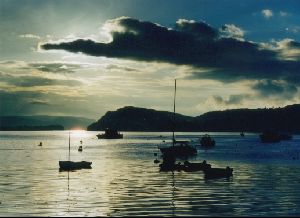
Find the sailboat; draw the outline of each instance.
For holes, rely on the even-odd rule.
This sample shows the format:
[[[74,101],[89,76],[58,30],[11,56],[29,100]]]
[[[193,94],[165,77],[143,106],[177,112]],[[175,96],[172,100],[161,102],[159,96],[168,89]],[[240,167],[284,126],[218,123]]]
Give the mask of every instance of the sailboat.
[[[68,161],[59,161],[59,166],[61,171],[66,171],[82,169],[91,169],[91,166],[92,162],[82,161],[78,162],[70,161],[70,131],[69,134],[69,156]]]
[[[172,146],[168,147],[159,147],[159,148],[165,158],[167,155],[168,157],[172,156],[173,157],[185,157],[195,155],[197,154],[197,149],[194,147],[188,144],[188,141],[177,141],[175,138],[175,115],[176,91],[176,80],[175,78],[175,83],[174,102],[173,123],[173,127]]]

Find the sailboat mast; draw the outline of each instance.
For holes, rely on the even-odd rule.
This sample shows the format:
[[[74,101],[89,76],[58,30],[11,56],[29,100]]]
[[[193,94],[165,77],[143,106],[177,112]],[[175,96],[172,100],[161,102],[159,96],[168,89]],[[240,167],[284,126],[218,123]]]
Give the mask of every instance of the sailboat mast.
[[[175,132],[174,134],[175,130],[175,110],[176,96],[176,80],[175,78],[175,83],[174,98],[174,105],[173,120],[173,147],[175,143]]]
[[[69,162],[70,160],[70,131],[69,133]]]

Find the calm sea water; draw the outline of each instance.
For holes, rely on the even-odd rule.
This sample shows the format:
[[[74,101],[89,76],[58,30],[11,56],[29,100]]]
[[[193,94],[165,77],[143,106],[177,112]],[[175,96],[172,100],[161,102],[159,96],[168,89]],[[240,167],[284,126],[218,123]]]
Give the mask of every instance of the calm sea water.
[[[59,172],[58,160],[68,160],[68,131],[44,131],[42,132],[0,132],[0,216],[140,216],[144,215],[183,216],[300,216],[300,136],[296,135],[293,140],[275,144],[261,144],[257,134],[246,133],[244,138],[240,137],[239,133],[210,133],[216,141],[216,148],[209,150],[204,150],[198,146],[198,155],[189,161],[199,162],[205,160],[214,167],[234,167],[232,179],[204,180],[203,172],[159,172],[159,167],[154,162],[154,153],[158,151],[157,147],[170,142],[171,133],[124,133],[124,139],[112,140],[98,140],[96,136],[97,132],[71,131],[71,160],[78,161],[84,160],[93,162],[92,169],[81,170],[72,172]],[[199,138],[204,133],[176,133],[177,139],[190,139],[196,146]],[[83,153],[77,151],[81,139],[83,143]],[[44,142],[42,147],[37,146],[40,141]]]

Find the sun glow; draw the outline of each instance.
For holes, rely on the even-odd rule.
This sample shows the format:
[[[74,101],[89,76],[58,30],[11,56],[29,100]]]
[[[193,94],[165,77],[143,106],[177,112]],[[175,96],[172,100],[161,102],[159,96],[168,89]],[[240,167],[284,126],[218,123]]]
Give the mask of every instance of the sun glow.
[[[78,127],[78,129],[76,129],[76,128],[70,131],[71,132],[71,136],[74,136],[76,138],[82,138],[86,136],[87,134],[86,130],[83,130]]]

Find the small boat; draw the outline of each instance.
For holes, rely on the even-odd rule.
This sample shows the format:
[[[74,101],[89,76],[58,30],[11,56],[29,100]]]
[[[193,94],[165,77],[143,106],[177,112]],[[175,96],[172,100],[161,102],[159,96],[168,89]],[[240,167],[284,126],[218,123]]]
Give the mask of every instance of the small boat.
[[[175,130],[174,132],[175,126],[175,112],[176,94],[176,80],[175,78],[175,83],[174,102],[173,123],[173,130],[172,145],[168,147],[159,147],[160,150],[164,157],[165,156],[182,157],[186,157],[194,155],[198,154],[197,153],[197,149],[194,147],[188,144],[188,141],[180,141],[175,139]]]
[[[246,136],[245,135],[244,132],[241,132],[240,135],[242,137]]]
[[[259,135],[260,138],[262,143],[277,143],[281,141],[282,139],[279,133],[275,131],[273,131],[267,130],[269,131],[264,131],[263,133]]]
[[[91,169],[91,166],[92,162],[84,161],[77,162],[71,161],[70,160],[70,131],[69,133],[69,160],[67,161],[59,161],[59,170],[62,171],[78,170],[81,169]]]
[[[177,140],[173,141],[173,146],[165,147],[159,147],[160,150],[163,156],[169,155],[167,156],[181,157],[185,157],[190,156],[197,155],[197,149],[194,147],[188,144],[188,141],[175,141]]]
[[[159,165],[160,169],[160,171],[166,172],[171,171],[179,171],[184,170],[185,166],[179,162],[177,163],[172,164],[170,163],[163,163]]]
[[[104,134],[100,134],[96,135],[98,138],[99,139],[119,139],[123,138],[123,134],[120,134],[117,130],[108,128],[107,129],[106,127],[105,132]]]
[[[224,168],[207,168],[203,170],[205,176],[203,177],[206,179],[213,179],[224,178],[228,178],[232,176],[233,176],[233,169],[227,166],[224,170]]]
[[[201,163],[190,163],[189,161],[185,161],[184,163],[185,169],[184,167],[184,171],[189,172],[202,171],[208,168],[211,168],[211,166],[212,165],[208,164],[207,163],[205,160]]]
[[[200,142],[201,146],[206,147],[211,147],[215,146],[215,140],[211,138],[212,137],[207,134],[206,134],[201,138]]]
[[[187,161],[184,162],[184,164],[181,164],[181,162],[175,163],[175,161],[168,161],[164,160],[162,164],[159,165],[160,169],[160,171],[182,171],[189,172],[202,171],[206,169],[211,167],[211,165],[206,163],[205,159],[202,163],[191,163]]]
[[[82,150],[82,146],[79,146],[78,151],[81,152],[82,152],[83,148]]]
[[[82,161],[78,162],[68,161],[59,161],[60,170],[62,171],[66,171],[82,169],[91,169],[91,166],[92,162]]]

